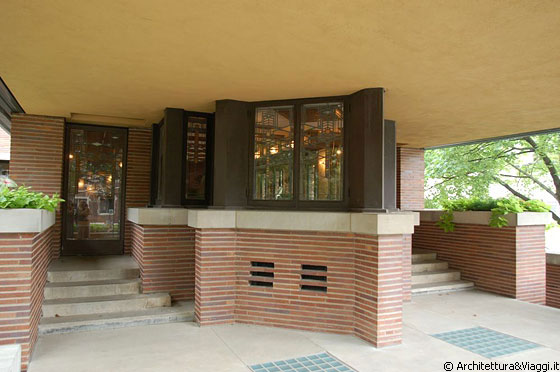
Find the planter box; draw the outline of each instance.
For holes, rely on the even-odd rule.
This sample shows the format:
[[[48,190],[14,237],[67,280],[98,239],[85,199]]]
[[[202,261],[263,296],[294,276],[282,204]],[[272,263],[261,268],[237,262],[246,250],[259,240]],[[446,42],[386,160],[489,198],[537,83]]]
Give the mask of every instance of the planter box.
[[[54,225],[55,221],[55,213],[44,210],[36,209],[0,209],[0,233],[40,233]]]
[[[521,213],[504,215],[508,222],[508,226],[525,226],[546,225],[552,222],[552,214],[549,212],[523,212]],[[489,225],[490,218],[492,212],[488,211],[466,211],[464,212],[453,212],[454,216],[454,223],[470,224]],[[426,210],[424,211],[420,211],[420,221],[429,221],[436,222],[440,220],[440,216],[445,212],[440,210]]]

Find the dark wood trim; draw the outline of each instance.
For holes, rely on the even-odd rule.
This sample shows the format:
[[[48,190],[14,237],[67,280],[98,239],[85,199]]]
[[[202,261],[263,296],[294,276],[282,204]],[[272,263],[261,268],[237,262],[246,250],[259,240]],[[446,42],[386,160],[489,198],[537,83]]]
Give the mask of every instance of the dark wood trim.
[[[66,201],[61,204],[62,220],[61,244],[62,243],[61,255],[117,255],[124,254],[125,219],[127,166],[128,154],[128,128],[87,124],[81,124],[65,122],[64,147],[63,176],[62,199],[68,200],[68,187],[67,183],[68,179],[69,163],[68,158],[70,142],[70,138],[69,134],[72,128],[82,128],[88,130],[95,130],[100,131],[111,130],[120,131],[124,134],[124,146],[122,174],[119,225],[119,240],[67,240],[66,235],[66,230],[68,222],[67,209]]]

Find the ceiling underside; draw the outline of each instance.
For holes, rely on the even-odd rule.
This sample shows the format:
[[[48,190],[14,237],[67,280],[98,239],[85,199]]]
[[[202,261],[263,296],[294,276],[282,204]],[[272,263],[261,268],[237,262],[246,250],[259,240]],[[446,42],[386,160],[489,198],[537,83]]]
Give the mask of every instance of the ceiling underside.
[[[250,101],[348,94],[366,87],[386,87],[386,118],[397,120],[398,142],[414,147],[424,147],[560,127],[560,0],[413,1],[296,1],[246,0],[192,1],[114,0],[89,1],[61,0],[3,0],[0,27],[0,74],[27,113],[69,117],[73,113],[131,118],[147,125],[160,119],[165,106],[213,112],[215,100],[227,98]]]

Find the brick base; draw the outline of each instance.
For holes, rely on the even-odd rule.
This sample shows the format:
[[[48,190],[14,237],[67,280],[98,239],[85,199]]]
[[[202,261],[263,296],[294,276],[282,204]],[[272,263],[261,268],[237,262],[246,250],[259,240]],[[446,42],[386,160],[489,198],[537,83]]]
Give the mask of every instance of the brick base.
[[[547,264],[546,269],[546,305],[558,308],[560,308],[560,265]]]
[[[173,301],[194,299],[194,277],[195,273],[194,266],[195,262],[194,255],[194,229],[184,226],[140,226],[131,222],[132,255],[139,264],[141,272],[142,289],[143,293],[169,292]]]
[[[41,192],[50,195],[56,193],[62,195],[63,161],[64,133],[65,118],[23,114],[14,114],[11,118],[11,156],[9,168],[11,178],[19,184],[31,187],[32,191]],[[53,236],[52,254],[53,258],[59,257],[61,245],[61,213],[57,210]]]
[[[401,235],[373,236],[342,233],[304,232],[267,230],[196,229],[196,267],[195,317],[201,325],[236,322],[340,333],[352,333],[379,347],[401,343],[403,268],[402,259],[406,238]]]
[[[423,221],[415,228],[415,232],[412,238],[414,248],[427,249],[438,253],[438,259],[449,262],[450,268],[461,270],[463,280],[473,281],[477,287],[483,290],[515,298],[532,303],[545,304],[545,258],[544,226],[529,226],[494,228],[488,226],[472,224],[456,224],[455,231],[447,234],[433,222]]]
[[[47,268],[50,261],[55,229],[52,227],[39,234],[33,233],[0,233],[0,345],[11,344],[21,344],[22,350],[22,370],[26,370],[37,336],[43,298],[43,292],[46,279]]]

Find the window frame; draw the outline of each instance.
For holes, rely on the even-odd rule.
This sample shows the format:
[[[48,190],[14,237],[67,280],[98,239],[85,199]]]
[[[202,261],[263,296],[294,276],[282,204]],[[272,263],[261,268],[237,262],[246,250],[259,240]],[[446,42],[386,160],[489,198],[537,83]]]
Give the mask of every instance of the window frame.
[[[248,171],[247,204],[249,208],[291,209],[302,210],[332,210],[337,211],[347,209],[349,204],[348,162],[348,158],[347,154],[349,141],[347,128],[349,123],[348,117],[349,109],[349,101],[348,96],[329,96],[325,97],[302,98],[283,100],[276,100],[251,102],[248,112],[249,138],[249,149],[248,158],[249,164]],[[343,175],[342,179],[343,187],[343,191],[342,200],[300,200],[300,169],[301,147],[302,143],[301,132],[302,109],[305,104],[337,103],[336,102],[342,103],[344,111],[343,132],[344,159],[342,169]],[[292,171],[293,189],[293,200],[260,200],[254,199],[254,191],[255,185],[254,173],[255,129],[256,109],[266,107],[275,107],[279,106],[294,106],[294,162]]]
[[[213,155],[214,151],[213,147],[214,129],[214,113],[208,113],[184,110],[183,113],[182,138],[182,155],[181,194],[181,204],[186,207],[193,206],[199,207],[212,205],[213,170]],[[197,117],[204,117],[207,121],[206,146],[206,170],[205,191],[205,199],[186,199],[187,181],[187,145],[188,117]]]

